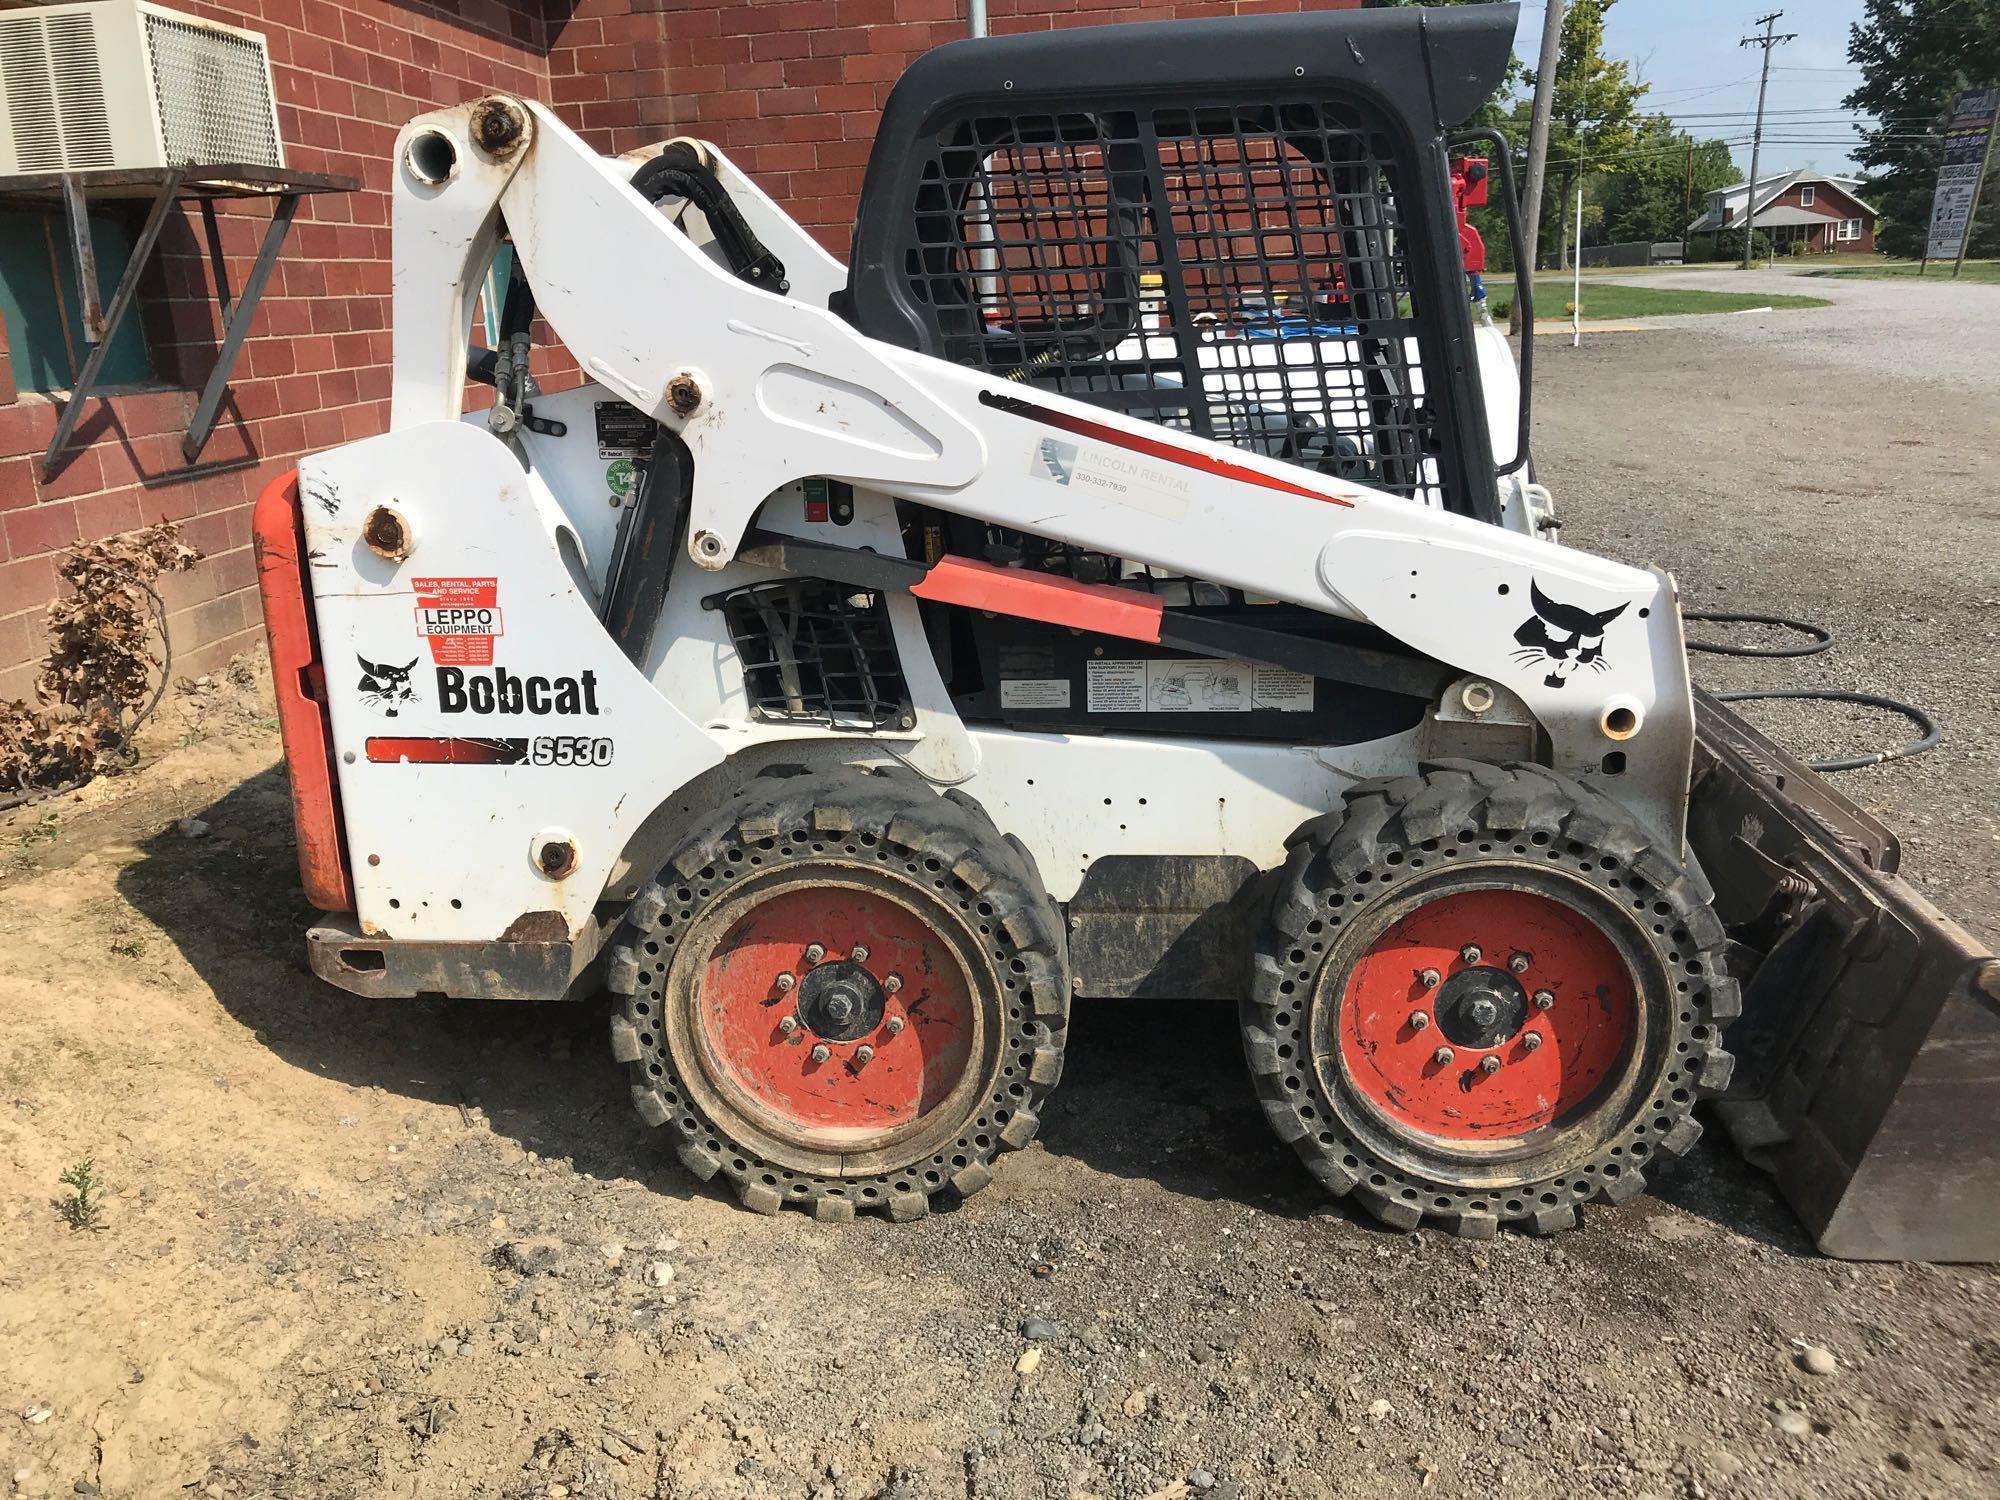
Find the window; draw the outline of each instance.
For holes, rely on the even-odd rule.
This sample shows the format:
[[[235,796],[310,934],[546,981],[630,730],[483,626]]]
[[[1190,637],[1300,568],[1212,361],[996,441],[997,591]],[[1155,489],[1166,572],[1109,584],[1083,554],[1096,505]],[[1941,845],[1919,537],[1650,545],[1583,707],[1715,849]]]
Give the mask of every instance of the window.
[[[1836,238],[1842,242],[1860,240],[1863,235],[1864,221],[1860,218],[1851,218],[1840,221]]]
[[[1800,203],[1802,207],[1810,207],[1814,205],[1815,199],[1815,187],[1809,184],[1801,186],[1800,193]]]
[[[62,212],[0,212],[0,313],[8,330],[9,358],[15,382],[21,391],[68,390],[91,353],[84,336],[68,222]],[[128,315],[108,351],[98,380],[105,385],[137,383],[151,379],[151,362],[137,316]],[[131,235],[123,220],[94,216],[89,219],[101,296],[108,303],[125,270],[131,251]]]

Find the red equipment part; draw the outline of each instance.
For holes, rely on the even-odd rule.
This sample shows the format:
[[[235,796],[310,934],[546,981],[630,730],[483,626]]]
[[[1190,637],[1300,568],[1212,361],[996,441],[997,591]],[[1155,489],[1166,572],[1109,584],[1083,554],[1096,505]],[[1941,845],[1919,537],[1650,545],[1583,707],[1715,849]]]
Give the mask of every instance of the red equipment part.
[[[1632,1050],[1636,1009],[1633,978],[1615,946],[1583,913],[1540,893],[1490,888],[1442,896],[1401,918],[1376,938],[1347,977],[1341,1004],[1340,1062],[1353,1084],[1385,1118],[1407,1130],[1446,1141],[1493,1141],[1519,1137],[1565,1122],[1593,1103],[1618,1075]]]
[[[695,1008],[703,1068],[749,1114],[780,1135],[822,1150],[860,1147],[906,1131],[951,1096],[966,1075],[978,1037],[974,1002],[963,965],[918,913],[875,891],[827,884],[778,891],[737,918],[707,958]]]
[[[1482,237],[1468,219],[1468,209],[1484,206],[1488,202],[1489,164],[1485,158],[1462,158],[1452,164],[1451,179],[1464,268],[1467,272],[1483,274],[1486,268],[1486,252]]]
[[[253,511],[253,537],[259,587],[271,655],[278,718],[291,784],[301,879],[308,899],[323,911],[353,911],[354,899],[339,813],[323,675],[303,570],[304,540],[296,471],[287,471],[265,487]]]

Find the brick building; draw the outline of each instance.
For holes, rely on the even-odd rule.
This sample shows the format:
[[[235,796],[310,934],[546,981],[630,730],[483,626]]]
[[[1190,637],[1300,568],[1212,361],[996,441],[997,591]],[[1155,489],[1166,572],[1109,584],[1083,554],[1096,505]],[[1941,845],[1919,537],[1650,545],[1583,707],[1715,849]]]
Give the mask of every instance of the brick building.
[[[306,198],[238,363],[218,426],[196,465],[182,463],[180,442],[221,332],[204,241],[192,211],[171,216],[137,306],[143,342],[129,352],[130,378],[84,412],[67,462],[45,483],[39,459],[57,424],[63,382],[0,329],[0,699],[27,696],[43,648],[43,611],[60,586],[55,567],[66,546],[168,518],[205,556],[196,571],[164,580],[178,670],[198,672],[257,642],[261,628],[249,542],[250,507],[265,481],[311,451],[384,430],[390,379],[390,171],[394,136],[412,115],[502,89],[549,101],[599,149],[614,152],[683,132],[715,140],[836,253],[842,254],[878,113],[895,79],[915,55],[966,34],[965,0],[468,0],[455,6],[420,0],[169,0],[173,8],[261,33],[268,39],[287,166],[360,178],[360,191]],[[990,28],[996,33],[1138,19],[1350,7],[1362,0],[990,0]],[[240,288],[264,229],[265,208],[241,207],[220,216],[230,282]],[[54,286],[61,288],[61,215],[0,204],[0,233],[48,244]],[[127,210],[104,209],[115,231]],[[0,0],[0,15],[30,5]]]
[[[1859,178],[1834,176],[1803,169],[1759,179],[1755,215],[1758,234],[1768,235],[1776,253],[1835,253],[1874,254],[1878,211],[1858,197]],[[1747,183],[1708,192],[1705,213],[1687,227],[1689,237],[1735,230],[1738,246],[1746,217]]]

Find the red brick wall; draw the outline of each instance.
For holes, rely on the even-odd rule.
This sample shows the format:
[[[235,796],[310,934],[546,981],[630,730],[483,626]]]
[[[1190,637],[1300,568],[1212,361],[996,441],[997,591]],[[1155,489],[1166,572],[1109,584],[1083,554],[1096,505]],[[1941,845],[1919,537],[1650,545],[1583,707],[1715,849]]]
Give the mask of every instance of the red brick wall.
[[[194,472],[182,464],[179,443],[220,336],[197,212],[171,220],[143,307],[157,373],[177,389],[111,396],[84,412],[69,462],[49,483],[41,481],[40,456],[54,429],[58,405],[38,395],[0,396],[0,699],[27,696],[43,646],[42,614],[58,588],[55,566],[65,545],[164,519],[175,519],[206,558],[194,572],[165,581],[177,670],[199,671],[255,643],[261,630],[249,543],[249,508],[265,480],[306,452],[384,429],[389,391],[390,159],[396,133],[415,114],[499,88],[541,97],[549,91],[541,0],[472,0],[448,5],[416,0],[168,0],[171,7],[264,33],[269,41],[287,162],[294,168],[358,176],[362,191],[305,199],[237,367],[220,421]],[[249,205],[226,211],[221,222],[233,288],[242,286],[270,211]]]
[[[567,22],[551,26],[551,101],[598,149],[617,153],[676,134],[697,135],[715,142],[836,254],[845,255],[854,206],[882,103],[908,63],[928,48],[966,35],[965,0],[580,0]],[[989,0],[989,26],[994,35],[1080,24],[1358,7],[1362,0]]]

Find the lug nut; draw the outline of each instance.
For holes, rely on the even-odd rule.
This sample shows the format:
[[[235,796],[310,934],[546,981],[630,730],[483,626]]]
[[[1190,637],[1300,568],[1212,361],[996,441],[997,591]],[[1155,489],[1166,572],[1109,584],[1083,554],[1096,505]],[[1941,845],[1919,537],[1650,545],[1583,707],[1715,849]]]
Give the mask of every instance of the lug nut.
[[[1490,1054],[1483,1058],[1480,1065],[1483,1072],[1490,1075],[1498,1072],[1502,1066],[1502,1061],[1498,1056]]]
[[[886,994],[897,994],[902,987],[903,982],[900,976],[892,973],[883,980],[883,988]]]
[[[823,960],[826,951],[823,945],[816,942],[808,945],[803,956],[806,964],[816,964]]]
[[[1412,1012],[1408,1018],[1408,1024],[1413,1030],[1420,1031],[1427,1028],[1431,1022],[1431,1016],[1425,1011],[1420,1009]]]
[[[1553,993],[1545,989],[1536,991],[1532,997],[1534,1006],[1537,1010],[1546,1011],[1551,1010],[1555,1002]]]
[[[885,1023],[889,1035],[899,1035],[905,1028],[905,1022],[901,1016],[890,1016]]]
[[[1530,966],[1531,960],[1528,954],[1521,952],[1516,952],[1509,958],[1508,965],[1511,972],[1517,975],[1524,973]]]
[[[795,1034],[799,1029],[800,1023],[796,1016],[788,1015],[780,1019],[778,1024],[780,1032],[787,1037]]]
[[[863,1044],[855,1049],[854,1056],[857,1063],[865,1064],[875,1057],[875,1050],[871,1045]]]
[[[1418,976],[1420,984],[1426,989],[1436,989],[1441,982],[1441,976],[1438,970],[1431,968],[1425,968]]]
[[[855,945],[851,950],[851,960],[857,963],[864,963],[869,958],[869,949],[862,945]]]
[[[1543,1038],[1539,1033],[1529,1032],[1522,1036],[1522,1045],[1525,1051],[1532,1052],[1537,1051],[1543,1044]]]
[[[811,1060],[816,1063],[824,1063],[830,1059],[831,1055],[830,1048],[823,1043],[813,1046],[810,1055]]]
[[[782,972],[776,976],[775,986],[780,993],[788,992],[795,986],[795,976],[789,972]]]
[[[1442,1066],[1450,1064],[1455,1056],[1453,1049],[1448,1046],[1441,1046],[1433,1053],[1433,1060],[1437,1065]]]
[[[1460,958],[1466,965],[1476,965],[1480,963],[1482,956],[1482,950],[1476,945],[1468,944],[1460,950]]]

